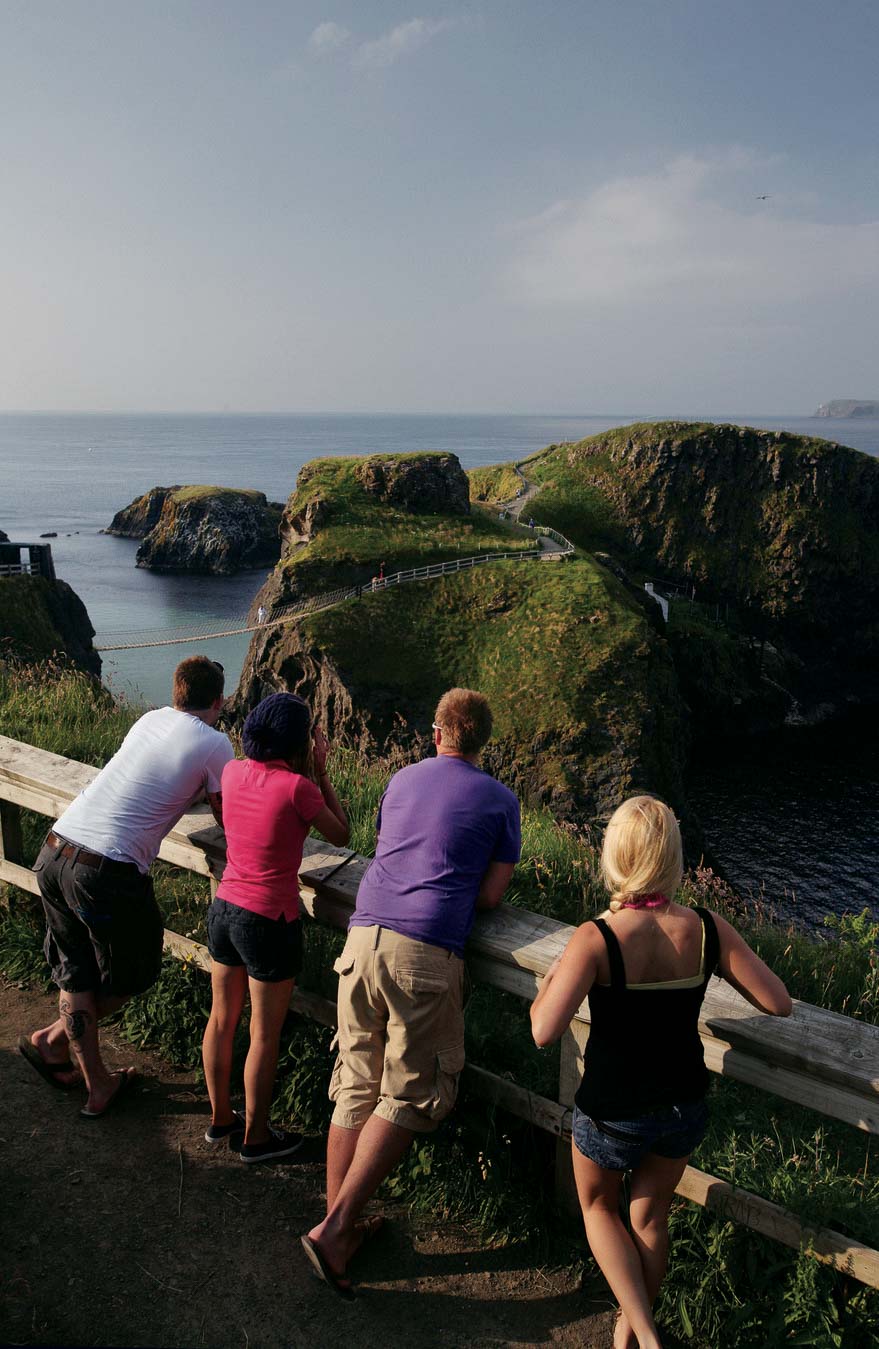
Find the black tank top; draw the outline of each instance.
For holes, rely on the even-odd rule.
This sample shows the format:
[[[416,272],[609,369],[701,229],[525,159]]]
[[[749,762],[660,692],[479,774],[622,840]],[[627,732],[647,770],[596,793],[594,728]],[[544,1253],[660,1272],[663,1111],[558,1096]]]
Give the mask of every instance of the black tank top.
[[[698,1017],[708,982],[719,959],[719,941],[712,915],[703,907],[696,908],[702,924],[702,957],[699,975],[686,979],[627,986],[623,958],[617,938],[605,920],[593,919],[607,946],[611,985],[594,984],[588,995],[592,1026],[584,1053],[584,1074],[575,1099],[580,1110],[594,1119],[627,1120],[670,1105],[697,1100],[707,1093],[709,1079],[698,1029]]]

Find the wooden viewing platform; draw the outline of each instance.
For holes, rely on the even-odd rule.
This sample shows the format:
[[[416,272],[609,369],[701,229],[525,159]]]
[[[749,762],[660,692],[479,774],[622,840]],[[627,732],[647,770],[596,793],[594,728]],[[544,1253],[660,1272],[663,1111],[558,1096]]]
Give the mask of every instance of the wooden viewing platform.
[[[699,1027],[709,1069],[840,1120],[870,1134],[879,1134],[879,1028],[796,1000],[792,1017],[783,1021],[760,1014],[723,981],[713,978],[705,996]],[[0,879],[38,895],[37,881],[23,858],[19,810],[23,808],[55,819],[96,774],[97,769],[0,735]],[[682,1196],[797,1249],[801,1247],[820,1260],[874,1288],[879,1288],[879,1252],[838,1232],[807,1225],[777,1205],[689,1166],[677,1190]],[[506,904],[489,913],[478,914],[467,950],[467,965],[474,979],[531,1000],[550,964],[564,949],[573,931],[569,925]],[[573,1096],[581,1074],[582,1054],[589,1031],[588,1004],[583,1003],[562,1042],[558,1101],[543,1098],[482,1068],[468,1064],[468,1081],[480,1095],[560,1138],[556,1180],[562,1202],[571,1200],[569,1141]],[[301,871],[304,907],[313,920],[346,929],[367,859],[309,838]],[[205,806],[184,816],[164,840],[159,856],[166,861],[210,878],[214,889],[225,865],[225,838]],[[295,990],[292,1004],[296,1010],[325,1024],[334,1024],[335,1004],[305,990]],[[165,945],[172,954],[208,969],[209,959],[205,946],[166,930]]]
[[[22,543],[5,540],[0,540],[0,577],[31,575],[43,576],[52,581],[56,579],[51,546],[47,544]]]

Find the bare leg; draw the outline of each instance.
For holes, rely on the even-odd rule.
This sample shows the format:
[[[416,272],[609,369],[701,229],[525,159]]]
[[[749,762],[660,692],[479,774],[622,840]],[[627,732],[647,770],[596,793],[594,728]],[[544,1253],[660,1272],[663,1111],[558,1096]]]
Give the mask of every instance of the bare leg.
[[[597,1262],[609,1284],[641,1349],[661,1349],[638,1251],[619,1214],[619,1199],[623,1173],[599,1167],[585,1156],[572,1144],[573,1167],[589,1245]],[[616,1339],[618,1344],[625,1344],[625,1340]]]
[[[63,1018],[60,1016],[49,1025],[33,1032],[30,1037],[32,1043],[47,1064],[58,1064],[67,1062],[72,1054]],[[110,995],[99,995],[96,1000],[97,1019],[100,1020],[123,1006],[128,999],[122,996]],[[82,1079],[78,1067],[74,1066],[70,1072],[57,1074],[58,1080],[64,1083],[71,1084]]]
[[[292,979],[269,984],[250,978],[249,983],[251,1004],[250,1047],[245,1064],[244,1074],[246,1105],[245,1145],[269,1141],[268,1118],[276,1072],[280,1031],[288,1009],[294,983]]]
[[[629,1213],[633,1240],[640,1258],[647,1292],[651,1302],[655,1302],[666,1271],[669,1245],[668,1230],[668,1213],[674,1193],[689,1159],[670,1159],[650,1154],[632,1174]]]
[[[235,1033],[241,1014],[247,990],[247,975],[244,967],[230,967],[211,961],[212,1007],[203,1038],[202,1054],[205,1077],[212,1108],[212,1124],[217,1125],[228,1125],[233,1122],[234,1114],[230,1097],[230,1077]]]
[[[414,1137],[414,1132],[372,1115],[359,1134],[354,1155],[331,1209],[323,1221],[308,1233],[336,1274],[343,1275],[349,1260],[362,1241],[362,1233],[357,1230],[356,1223],[363,1209],[382,1181],[394,1168],[408,1149]]]
[[[359,1138],[362,1130],[345,1128],[330,1124],[327,1145],[327,1171],[326,1176],[327,1214],[332,1209],[355,1154]]]
[[[103,1062],[100,1052],[98,1034],[98,999],[94,993],[61,992],[59,999],[60,1015],[72,1053],[81,1070],[88,1092],[86,1108],[97,1113],[101,1113],[119,1088],[119,1074],[110,1074]]]

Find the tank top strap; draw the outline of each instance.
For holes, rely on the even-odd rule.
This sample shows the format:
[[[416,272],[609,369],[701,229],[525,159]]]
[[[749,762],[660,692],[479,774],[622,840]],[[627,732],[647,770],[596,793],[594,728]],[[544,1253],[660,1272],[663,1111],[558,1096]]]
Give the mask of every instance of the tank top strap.
[[[591,920],[602,934],[607,950],[611,980],[611,990],[623,990],[626,986],[625,968],[621,951],[617,938],[604,919],[597,918]]]
[[[703,975],[705,984],[715,972],[719,962],[720,946],[719,937],[714,919],[710,911],[702,906],[696,906],[695,911],[699,916],[703,926],[704,940],[704,966]]]

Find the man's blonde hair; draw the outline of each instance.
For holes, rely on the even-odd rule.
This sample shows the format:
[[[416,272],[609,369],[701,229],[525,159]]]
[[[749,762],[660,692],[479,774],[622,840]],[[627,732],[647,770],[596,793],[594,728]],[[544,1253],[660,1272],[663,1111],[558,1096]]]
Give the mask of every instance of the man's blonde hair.
[[[465,755],[479,753],[489,739],[492,731],[492,716],[488,702],[485,696],[473,690],[462,688],[452,688],[442,695],[436,709],[434,720],[441,730],[443,744]]]
[[[628,799],[615,811],[606,828],[601,855],[601,871],[606,885],[611,894],[610,907],[613,912],[619,910],[627,900],[637,895],[660,893],[672,900],[680,886],[683,868],[680,829],[673,812],[661,801],[651,796],[642,795]]]

